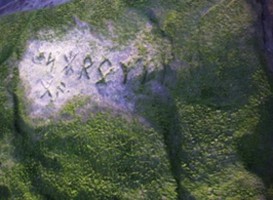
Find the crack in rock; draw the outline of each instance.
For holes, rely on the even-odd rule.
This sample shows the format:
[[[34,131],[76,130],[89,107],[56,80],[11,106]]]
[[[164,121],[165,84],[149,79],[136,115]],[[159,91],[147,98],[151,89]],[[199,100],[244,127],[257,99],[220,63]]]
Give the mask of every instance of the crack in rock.
[[[262,29],[264,50],[266,55],[267,62],[267,66],[270,73],[273,74],[273,1],[271,0],[257,0],[257,2],[261,4],[261,23]]]

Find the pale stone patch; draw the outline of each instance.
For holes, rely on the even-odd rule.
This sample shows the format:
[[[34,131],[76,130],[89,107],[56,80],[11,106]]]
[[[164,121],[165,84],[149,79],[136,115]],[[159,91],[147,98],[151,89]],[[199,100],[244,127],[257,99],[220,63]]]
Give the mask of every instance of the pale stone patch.
[[[149,25],[146,30],[136,33],[136,39],[132,41],[126,46],[121,46],[108,39],[93,33],[88,29],[75,28],[67,32],[67,34],[61,38],[53,37],[49,40],[44,39],[28,40],[27,49],[19,65],[19,71],[22,83],[25,87],[26,96],[29,102],[31,102],[30,114],[33,118],[37,116],[41,117],[50,115],[59,111],[66,102],[75,96],[84,95],[90,96],[93,101],[98,102],[105,102],[106,104],[130,110],[134,110],[134,93],[131,86],[133,81],[136,81],[146,74],[155,70],[161,70],[163,66],[160,60],[162,44],[157,45],[151,41],[145,39],[145,34],[153,28]],[[38,38],[42,38],[43,34],[50,35],[55,35],[52,31],[42,32]]]

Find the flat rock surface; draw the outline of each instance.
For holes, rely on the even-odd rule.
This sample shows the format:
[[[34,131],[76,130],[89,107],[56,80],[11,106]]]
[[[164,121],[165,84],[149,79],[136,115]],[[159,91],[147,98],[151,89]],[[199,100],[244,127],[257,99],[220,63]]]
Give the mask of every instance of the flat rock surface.
[[[133,91],[137,85],[145,84],[146,80],[146,76],[154,71],[159,71],[163,69],[163,65],[159,59],[152,61],[152,58],[157,58],[161,56],[161,46],[146,41],[144,36],[152,30],[152,26],[147,24],[145,30],[136,33],[136,38],[126,45],[121,46],[108,39],[93,33],[88,29],[84,29],[75,28],[69,31],[61,38],[54,37],[54,31],[40,32],[40,39],[29,40],[25,54],[19,65],[19,70],[21,79],[26,92],[26,96],[31,103],[31,116],[47,116],[57,111],[69,100],[77,96],[89,96],[91,100],[100,104],[106,104],[131,110],[134,109],[134,100],[136,95]],[[139,43],[146,43],[147,53],[142,54],[139,49]],[[50,36],[53,39],[42,39]]]

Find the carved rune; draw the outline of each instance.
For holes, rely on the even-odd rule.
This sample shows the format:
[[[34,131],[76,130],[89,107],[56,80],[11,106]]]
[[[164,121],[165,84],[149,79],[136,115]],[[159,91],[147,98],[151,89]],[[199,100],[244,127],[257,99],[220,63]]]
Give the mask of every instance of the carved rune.
[[[57,87],[56,97],[59,97],[59,93],[63,93],[64,94],[66,88],[66,84],[64,82],[60,82],[60,85],[58,86]]]
[[[52,72],[55,64],[55,58],[52,57],[52,53],[50,51],[46,64],[46,66],[52,65],[50,67],[50,72]]]
[[[47,86],[43,81],[42,79],[41,84],[45,90],[43,94],[40,96],[41,99],[45,97],[47,94],[51,99],[53,97],[51,92],[50,89],[49,89],[53,81],[52,79],[50,82],[47,82]]]
[[[88,71],[89,68],[92,67],[92,66],[94,63],[89,55],[87,56],[86,56],[83,62],[82,68],[80,74],[79,79],[83,78],[81,77],[86,77],[87,79],[91,79],[90,78]]]
[[[120,65],[123,73],[123,78],[124,76],[123,80],[123,84],[126,84],[128,79],[128,75],[129,71],[128,66],[121,62],[120,61]]]
[[[69,75],[70,73],[74,73],[74,69],[73,68],[72,63],[77,56],[77,54],[73,55],[73,52],[71,51],[68,56],[64,55],[64,58],[67,64],[66,65],[63,70],[64,72],[65,70],[65,75]]]
[[[36,64],[42,64],[42,63],[45,59],[45,53],[44,52],[40,52],[39,55],[32,58],[32,62]]]
[[[98,70],[102,78],[100,79],[102,80],[97,81],[96,85],[97,84],[101,84],[99,83],[105,84],[106,82],[106,78],[109,74],[110,73],[112,72],[112,63],[108,60],[110,59],[104,59],[102,63],[99,66]]]

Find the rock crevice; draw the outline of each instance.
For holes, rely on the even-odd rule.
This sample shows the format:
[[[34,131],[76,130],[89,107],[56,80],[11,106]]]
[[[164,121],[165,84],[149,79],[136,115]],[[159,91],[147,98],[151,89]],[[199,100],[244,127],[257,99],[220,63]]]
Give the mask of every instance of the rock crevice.
[[[258,0],[257,2],[261,4],[261,21],[263,40],[263,44],[266,58],[267,62],[267,67],[270,74],[273,74],[273,1],[271,0]]]

